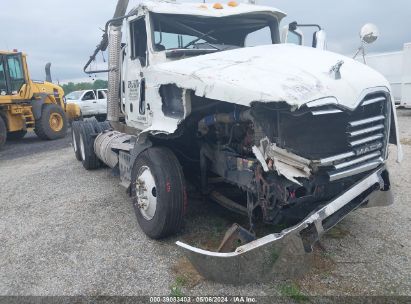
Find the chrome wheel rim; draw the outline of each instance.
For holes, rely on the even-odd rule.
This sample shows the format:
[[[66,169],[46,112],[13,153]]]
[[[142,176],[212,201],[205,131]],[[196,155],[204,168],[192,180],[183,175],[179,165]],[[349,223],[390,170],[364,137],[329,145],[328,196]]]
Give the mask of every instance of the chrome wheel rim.
[[[62,115],[58,113],[53,113],[50,115],[49,122],[50,127],[54,132],[58,132],[62,130],[64,125],[64,123]]]
[[[157,204],[157,190],[154,177],[151,172],[151,170],[146,166],[144,166],[139,169],[136,182],[136,188],[137,206],[139,209],[141,214],[145,219],[149,221],[153,219],[155,215]]]
[[[77,143],[75,137],[75,133],[73,129],[72,131],[72,137],[74,152],[77,152]]]
[[[82,158],[82,160],[85,160],[85,153],[84,142],[83,137],[84,136],[80,135],[80,150]]]

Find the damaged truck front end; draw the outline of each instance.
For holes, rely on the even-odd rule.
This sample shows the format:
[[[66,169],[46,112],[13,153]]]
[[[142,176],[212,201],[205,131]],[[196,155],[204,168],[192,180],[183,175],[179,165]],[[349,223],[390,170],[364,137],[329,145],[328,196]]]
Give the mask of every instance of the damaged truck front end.
[[[393,203],[390,187],[389,175],[384,163],[387,157],[392,106],[388,89],[377,88],[365,96],[355,109],[349,110],[323,101],[310,103],[294,111],[285,103],[253,103],[250,108],[229,113],[209,115],[198,121],[198,135],[200,144],[201,190],[213,200],[227,208],[249,217],[248,236],[242,237],[243,232],[240,228],[227,234],[231,247],[223,243],[218,252],[210,252],[180,242],[176,243],[184,249],[193,265],[206,277],[217,281],[242,283],[259,281],[284,274],[288,275],[304,270],[307,258],[306,253],[311,252],[313,244],[325,233],[352,211],[360,207],[384,206]],[[254,226],[259,222],[275,226],[286,226],[285,230],[257,239],[253,238]]]
[[[188,257],[197,270],[206,278],[220,282],[231,283],[244,283],[259,282],[277,277],[288,278],[294,275],[300,274],[307,268],[309,256],[313,245],[324,233],[335,225],[350,212],[363,205],[381,204],[386,205],[392,203],[392,197],[387,184],[387,172],[384,166],[371,173],[335,198],[310,213],[304,220],[293,226],[278,233],[271,234],[236,248],[234,252],[224,253],[207,251],[177,241],[177,245],[184,249]]]
[[[164,238],[179,231],[189,205],[186,183],[193,184],[203,196],[244,217],[244,228],[234,224],[215,253],[177,241],[194,266],[205,278],[230,283],[254,282],[303,271],[314,243],[328,230],[357,208],[389,205],[393,202],[388,171],[385,166],[389,143],[398,145],[398,160],[402,157],[399,142],[396,116],[388,82],[381,75],[364,65],[341,55],[313,48],[280,43],[279,23],[286,14],[274,8],[243,4],[218,10],[210,4],[158,2],[145,1],[125,16],[127,0],[120,1],[114,18],[107,23],[102,42],[84,70],[99,51],[109,48],[109,72],[108,122],[86,121],[73,125],[73,140],[78,140],[76,156],[87,170],[95,169],[104,163],[115,171],[131,196],[139,225],[148,236],[155,239]],[[263,29],[268,42],[262,45],[248,47],[249,37]],[[269,235],[259,235],[255,232],[263,225],[269,229]],[[122,21],[126,32],[122,37]]]

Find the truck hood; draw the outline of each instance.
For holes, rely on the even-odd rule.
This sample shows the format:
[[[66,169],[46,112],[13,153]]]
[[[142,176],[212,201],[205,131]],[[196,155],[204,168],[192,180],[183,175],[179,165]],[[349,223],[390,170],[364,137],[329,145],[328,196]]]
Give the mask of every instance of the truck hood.
[[[267,102],[283,101],[297,108],[308,102],[324,98],[335,98],[335,102],[351,109],[355,108],[361,100],[366,89],[378,87],[384,87],[389,88],[389,83],[382,75],[365,65],[342,55],[317,49],[289,44],[281,44],[244,48],[226,51],[163,63],[152,67],[157,83],[164,84],[173,83],[182,88],[193,90],[196,95],[243,105],[249,105],[254,101]],[[336,79],[330,71],[340,60],[344,62],[340,69],[341,79]]]

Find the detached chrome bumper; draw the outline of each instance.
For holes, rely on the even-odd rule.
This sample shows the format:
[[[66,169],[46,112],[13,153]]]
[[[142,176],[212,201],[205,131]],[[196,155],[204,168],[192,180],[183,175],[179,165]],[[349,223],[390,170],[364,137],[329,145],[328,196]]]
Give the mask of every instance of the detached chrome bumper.
[[[282,232],[269,235],[237,248],[235,252],[229,253],[212,252],[193,247],[181,242],[175,243],[182,248],[195,268],[207,279],[219,282],[238,284],[242,283],[266,281],[275,277],[291,277],[302,272],[307,268],[309,255],[315,242],[328,230],[334,226],[352,211],[362,206],[367,207],[389,205],[393,203],[393,198],[389,186],[389,179],[387,170],[382,166],[348,190],[317,211],[312,213],[301,223]]]

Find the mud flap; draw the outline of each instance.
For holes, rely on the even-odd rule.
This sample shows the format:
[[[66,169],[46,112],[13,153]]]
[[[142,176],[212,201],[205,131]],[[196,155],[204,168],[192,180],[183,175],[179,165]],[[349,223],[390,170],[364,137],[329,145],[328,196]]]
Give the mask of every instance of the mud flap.
[[[194,247],[181,242],[175,243],[182,249],[198,272],[207,279],[219,282],[236,284],[262,282],[275,278],[292,278],[306,271],[309,266],[310,253],[314,244],[325,232],[333,227],[347,215],[358,208],[363,204],[379,196],[387,197],[384,185],[381,176],[387,170],[383,166],[365,178],[320,209],[311,213],[300,223],[279,233],[271,234],[239,247],[233,252],[213,252]],[[387,205],[393,201],[387,201]]]

